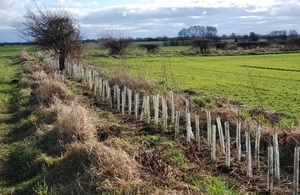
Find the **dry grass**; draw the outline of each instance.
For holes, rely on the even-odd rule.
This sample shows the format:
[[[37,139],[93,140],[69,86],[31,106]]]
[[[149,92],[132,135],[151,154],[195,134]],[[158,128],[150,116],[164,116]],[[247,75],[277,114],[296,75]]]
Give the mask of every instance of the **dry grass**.
[[[135,159],[129,156],[124,150],[112,148],[99,142],[89,142],[84,144],[82,143],[75,142],[69,146],[67,155],[55,169],[63,171],[58,173],[54,171],[50,173],[51,179],[58,180],[58,176],[64,178],[69,178],[69,180],[59,186],[55,189],[58,194],[73,192],[75,194],[137,194],[138,189],[143,185],[140,175],[138,164]],[[70,176],[76,177],[70,180]],[[62,167],[68,167],[63,170]]]
[[[112,77],[110,82],[113,85],[125,86],[133,90],[148,89],[146,90],[151,91],[152,88],[153,90],[154,84],[149,78],[140,76],[140,77],[135,78],[131,75],[125,70],[121,70],[123,71],[117,71]]]
[[[18,53],[18,57],[20,61],[21,62],[25,62],[32,61],[32,57],[25,51],[23,50]]]
[[[96,132],[94,124],[92,123],[92,119],[88,110],[74,101],[68,102],[64,102],[58,99],[59,98],[54,98],[54,100],[50,107],[41,106],[36,109],[36,112],[41,118],[38,125],[38,128],[35,135],[38,140],[38,147],[44,152],[50,155],[56,156],[60,156],[64,152],[68,150],[68,145],[74,142],[87,142],[95,139],[95,132]]]
[[[130,182],[134,182],[138,181],[140,176],[138,167],[138,163],[123,150],[114,148],[107,146],[102,143],[96,142],[98,143],[90,143],[85,145],[86,150],[89,151],[89,158],[91,162],[91,166],[86,172],[90,177],[95,179],[94,182],[101,180],[104,176],[105,185],[104,186],[117,184],[118,185],[122,185],[122,183]]]
[[[87,109],[77,103],[78,102],[72,101],[67,103],[63,103],[60,99],[55,98],[52,107],[57,110],[57,118],[54,124],[54,128],[56,132],[57,130],[58,135],[58,139],[63,143],[69,143],[73,141],[79,141],[83,142],[90,139],[94,138],[95,128],[91,121],[91,118]]]
[[[50,79],[44,79],[40,81],[39,81],[37,89],[35,90],[35,94],[38,101],[40,105],[44,105],[49,106],[53,103],[54,99],[54,96],[62,100],[67,100],[70,95],[65,84],[54,79]]]

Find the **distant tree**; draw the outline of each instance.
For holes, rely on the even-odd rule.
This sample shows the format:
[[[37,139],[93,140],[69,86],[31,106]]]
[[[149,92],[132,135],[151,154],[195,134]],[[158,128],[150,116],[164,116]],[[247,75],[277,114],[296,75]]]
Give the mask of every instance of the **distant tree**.
[[[217,42],[213,45],[215,45],[216,49],[225,49],[227,47],[228,43],[226,42]]]
[[[197,25],[199,26],[192,26],[188,28],[189,29],[184,28],[179,31],[178,36],[180,38],[209,38],[216,37],[217,35],[217,29],[215,27],[209,26],[201,26]]]
[[[191,41],[191,45],[194,47],[199,48],[199,49],[201,53],[205,53],[208,52],[209,49],[212,43],[213,42],[209,39],[203,38],[196,38],[198,39],[194,39]]]
[[[100,31],[100,37],[99,41],[101,46],[109,49],[109,53],[113,55],[118,55],[122,53],[133,41],[133,39],[129,37],[122,36],[121,33],[116,30],[112,29],[113,30],[107,29]]]
[[[222,39],[227,38],[227,35],[226,34],[222,34],[221,38],[224,38]]]
[[[67,12],[61,9],[57,10],[48,9],[47,11],[42,11],[37,5],[35,9],[27,7],[27,14],[25,17],[25,21],[17,24],[16,26],[17,30],[27,41],[32,42],[38,45],[41,49],[53,51],[59,55],[59,66],[60,70],[65,70],[65,60],[69,55],[79,57],[82,53],[82,46],[80,33],[79,29],[79,25],[73,16]]]
[[[159,45],[157,44],[142,44],[138,46],[141,47],[142,47],[147,49],[147,53],[153,52],[157,50],[159,47]]]
[[[180,44],[180,43],[177,38],[171,38],[169,41],[169,45],[172,46],[179,46]]]
[[[181,29],[178,33],[178,37],[181,38],[188,38],[189,36],[189,34],[188,29],[185,28]]]
[[[295,30],[293,29],[289,31],[289,36],[292,37],[297,37],[298,36],[298,32]]]
[[[292,48],[300,50],[300,37],[296,36],[293,36],[295,37],[291,37],[290,40],[289,38],[286,44],[286,48],[290,49]]]
[[[251,41],[258,41],[259,40],[259,36],[255,33],[254,32],[250,32],[249,35],[249,36],[248,40]]]
[[[285,30],[275,30],[271,32],[270,32],[268,36],[266,37],[270,40],[268,41],[272,41],[276,43],[284,43],[287,39],[288,35],[287,37],[287,31]]]
[[[268,41],[258,41],[257,40],[256,45],[261,48],[265,48],[270,46],[270,42]]]
[[[232,38],[236,38],[238,36],[234,33],[231,33],[229,37]]]

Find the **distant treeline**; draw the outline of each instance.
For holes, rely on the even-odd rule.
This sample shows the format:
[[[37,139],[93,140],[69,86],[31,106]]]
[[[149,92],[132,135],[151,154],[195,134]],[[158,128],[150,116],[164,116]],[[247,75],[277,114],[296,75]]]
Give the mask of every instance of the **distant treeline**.
[[[33,45],[33,43],[27,42],[2,42],[4,43],[0,43],[0,46],[10,46],[25,45]]]

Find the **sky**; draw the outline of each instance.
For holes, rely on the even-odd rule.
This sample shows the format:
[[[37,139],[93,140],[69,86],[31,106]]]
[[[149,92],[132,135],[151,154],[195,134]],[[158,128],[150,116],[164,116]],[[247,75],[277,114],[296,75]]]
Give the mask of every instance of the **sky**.
[[[300,0],[51,0],[34,0],[42,8],[63,8],[67,11],[76,16],[80,25],[82,35],[84,39],[98,39],[102,30],[113,29],[122,32],[122,36],[137,38],[166,36],[171,37],[176,37],[181,29],[196,25],[213,26],[217,28],[219,37],[224,34],[229,35],[233,33],[240,35],[249,35],[250,31],[259,34],[267,34],[274,30],[296,30],[300,35]],[[0,42],[11,42],[22,41],[14,27],[17,22],[23,21],[26,14],[26,5],[33,5],[33,0],[0,0]]]

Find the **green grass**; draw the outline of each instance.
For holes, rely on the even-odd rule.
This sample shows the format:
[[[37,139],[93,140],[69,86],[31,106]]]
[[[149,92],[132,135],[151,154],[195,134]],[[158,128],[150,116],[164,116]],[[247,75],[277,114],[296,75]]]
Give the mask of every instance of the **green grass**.
[[[252,107],[262,107],[275,111],[284,113],[289,117],[295,117],[300,118],[300,98],[299,94],[300,88],[300,58],[299,54],[276,54],[272,55],[233,56],[217,56],[213,57],[193,56],[177,56],[169,57],[159,56],[123,57],[116,58],[110,57],[87,57],[88,63],[102,67],[112,74],[115,70],[126,69],[135,75],[147,75],[159,84],[168,85],[167,89],[176,86],[180,89],[189,89],[204,92],[209,96],[219,96],[237,100]]]
[[[28,50],[33,50],[34,48],[34,46],[30,45],[13,45],[11,46],[0,46],[0,57],[6,56],[6,57],[10,56],[8,57],[14,56],[20,51],[23,49]]]
[[[238,193],[232,188],[231,188],[226,184],[218,177],[210,176],[208,175],[203,178],[200,179],[196,178],[192,180],[192,186],[196,189],[205,194],[214,195],[237,195]]]
[[[30,93],[29,89],[21,89],[22,85],[21,77],[23,68],[23,65],[19,63],[16,55],[20,50],[29,48],[32,46],[5,46],[0,48],[0,131],[0,194],[45,194],[44,192],[49,190],[45,183],[44,174],[42,170],[52,163],[46,157],[41,155],[36,147],[35,138],[30,134],[34,130],[37,117],[31,114],[28,105]]]

